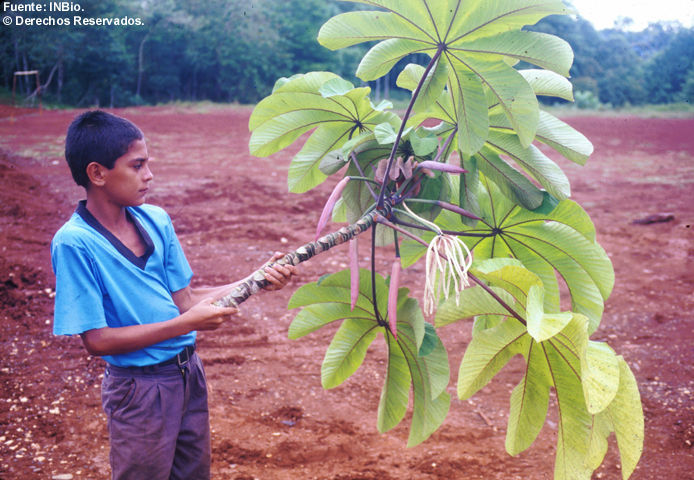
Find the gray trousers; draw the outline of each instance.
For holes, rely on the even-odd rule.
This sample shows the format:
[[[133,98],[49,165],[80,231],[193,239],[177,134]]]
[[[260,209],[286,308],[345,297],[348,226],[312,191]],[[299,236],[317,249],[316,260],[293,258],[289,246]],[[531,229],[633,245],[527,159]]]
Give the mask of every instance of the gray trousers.
[[[111,448],[110,459],[113,480],[138,480],[209,479],[211,453],[209,415],[205,374],[199,357],[195,353],[183,368],[175,364],[161,367],[123,368],[107,365],[102,386],[102,404],[107,417]]]

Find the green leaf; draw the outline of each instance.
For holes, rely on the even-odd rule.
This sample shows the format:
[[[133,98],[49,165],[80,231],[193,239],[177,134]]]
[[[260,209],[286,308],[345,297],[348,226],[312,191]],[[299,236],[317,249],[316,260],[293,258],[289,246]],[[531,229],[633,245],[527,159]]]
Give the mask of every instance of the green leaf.
[[[585,406],[580,377],[580,363],[576,350],[572,347],[587,338],[585,319],[576,315],[562,333],[562,338],[553,339],[543,343],[537,352],[546,357],[552,376],[558,407],[557,450],[555,460],[555,479],[564,480],[585,478],[590,479],[592,469],[585,463],[589,450],[592,419]]]
[[[475,317],[473,324],[472,333],[473,336],[477,335],[478,333],[487,329],[496,327],[505,320],[506,316],[504,315],[481,315]]]
[[[394,38],[383,41],[377,44],[370,49],[361,60],[356,72],[357,77],[365,81],[370,81],[375,80],[385,75],[394,67],[396,63],[410,54],[419,47],[419,43],[410,40]]]
[[[571,82],[563,76],[549,70],[529,69],[519,70],[520,74],[524,77],[531,87],[536,95],[541,96],[551,96],[561,98],[569,101],[573,101],[573,88]]]
[[[297,339],[315,331],[324,326],[335,321],[350,318],[360,318],[367,319],[372,317],[371,312],[356,308],[352,311],[349,304],[339,303],[323,303],[308,306],[297,313],[289,328],[288,335],[289,339]]]
[[[290,299],[288,307],[290,309],[316,304],[333,303],[350,305],[350,295],[349,270],[344,270],[339,272],[322,277],[319,281],[306,284],[297,289]],[[364,311],[369,311],[373,310],[373,303],[371,299],[371,280],[370,271],[366,269],[360,269],[360,288],[356,306]],[[376,285],[377,289],[377,294],[380,296],[384,288],[387,295],[387,288],[377,281]]]
[[[397,426],[403,419],[407,411],[411,378],[408,363],[401,349],[397,348],[394,341],[391,336],[387,336],[386,340],[388,343],[388,361],[386,372],[384,385],[381,393],[378,410],[377,428],[381,434]]]
[[[377,125],[374,129],[374,135],[379,144],[384,145],[393,144],[397,137],[397,133],[393,127],[393,126],[387,123]]]
[[[497,326],[477,333],[469,343],[459,368],[458,383],[457,387],[458,397],[462,400],[468,399],[488,383],[508,362],[514,355],[519,354],[526,348],[529,338],[524,327],[514,319],[510,319]]]
[[[272,94],[261,101],[255,108],[249,121],[249,127],[252,133],[249,143],[250,153],[257,156],[268,156],[290,145],[306,132],[314,130],[292,161],[289,171],[288,184],[290,191],[300,193],[311,189],[324,181],[327,175],[320,170],[321,161],[332,152],[339,149],[353,137],[373,129],[381,123],[400,124],[397,116],[391,112],[375,110],[368,97],[370,88],[353,88],[350,83],[333,74],[322,72],[312,72],[307,74],[293,77],[277,87]]]
[[[344,142],[349,133],[339,125],[322,125],[316,129],[312,136],[307,140],[301,150],[293,159],[288,171],[288,186],[290,192],[301,193],[307,191],[323,182],[327,177],[319,168],[323,158],[336,149]]]
[[[505,31],[492,36],[483,37],[467,42],[463,39],[459,42],[453,42],[449,50],[463,54],[467,54],[476,58],[486,54],[493,57],[500,56],[507,56],[511,58],[533,64],[567,77],[569,76],[569,70],[573,60],[573,53],[568,43],[558,37],[541,33],[515,30]]]
[[[593,145],[586,137],[572,127],[548,113],[540,111],[540,118],[537,133],[537,139],[542,142],[550,146],[566,158],[580,165],[584,165],[589,157],[593,152]]]
[[[460,301],[456,302],[455,298],[451,297],[442,303],[437,309],[435,319],[435,323],[436,327],[442,327],[463,319],[485,314],[493,314],[504,315],[508,313],[498,302],[479,286],[463,289],[460,293]],[[502,299],[508,303],[513,303],[513,298],[507,291],[499,289],[493,289]]]
[[[416,157],[425,157],[433,153],[437,149],[439,142],[437,137],[432,133],[427,132],[422,129],[418,129],[411,132],[407,138],[412,147]]]
[[[379,41],[394,38],[412,38],[416,40],[424,40],[428,38],[425,28],[419,28],[416,23],[410,24],[399,20],[398,16],[392,13],[384,13],[380,11],[355,11],[341,14],[331,18],[321,27],[318,36],[319,43],[325,47],[334,50],[370,41]],[[415,9],[419,6],[403,2],[397,6],[401,9]],[[387,2],[376,2],[363,1],[354,3],[366,3],[391,9],[387,6]],[[421,10],[407,13],[423,13]]]
[[[607,439],[611,432],[615,431],[620,454],[622,478],[626,480],[631,476],[642,454],[644,438],[644,418],[638,386],[633,374],[624,360],[621,356],[617,356],[619,371],[619,386],[613,400],[606,409],[593,417],[593,427],[591,433],[591,443],[587,462],[594,470],[600,465],[608,449]]]
[[[541,430],[548,412],[549,396],[549,389],[545,386],[551,383],[551,373],[545,358],[541,355],[533,355],[533,349],[540,348],[537,344],[531,343],[528,348],[526,373],[519,384],[513,390],[510,401],[510,407],[505,445],[507,452],[513,456],[525,450],[533,443]]]
[[[608,408],[606,414],[615,432],[620,453],[622,476],[626,480],[634,471],[643,451],[644,433],[644,419],[640,396],[636,379],[624,359],[618,356],[620,372],[620,384],[615,398]]]
[[[488,325],[477,325],[460,364],[458,380],[458,394],[461,399],[467,399],[487,384],[515,354],[525,356],[526,366],[522,379],[512,392],[506,443],[507,452],[515,456],[531,445],[541,430],[547,415],[550,388],[555,389],[558,409],[558,423],[555,479],[590,478],[591,472],[599,466],[607,448],[606,438],[612,430],[621,432],[620,454],[630,474],[640,457],[643,440],[643,421],[638,390],[626,364],[616,367],[621,360],[605,344],[588,341],[588,318],[573,312],[547,314],[544,310],[542,282],[515,259],[495,258],[476,262],[472,269],[474,274],[487,281],[497,291],[506,291],[506,303],[513,304],[527,325],[527,329],[518,319],[496,313],[496,305],[477,300],[475,294],[469,294],[472,306],[464,304],[444,314],[453,319],[467,317],[472,313],[479,316]],[[601,411],[596,416],[590,412]]]
[[[460,206],[477,213],[474,196],[478,188],[478,170],[482,171],[489,179],[495,182],[505,196],[529,210],[543,209],[547,213],[547,207],[571,195],[569,181],[561,169],[535,146],[524,146],[509,118],[492,96],[489,120],[489,133],[483,147],[470,160],[463,149],[460,153],[464,167],[472,173],[463,175],[460,192]],[[592,144],[581,134],[568,125],[545,112],[540,112],[535,138],[553,148],[570,160],[583,165],[593,150]],[[443,122],[434,130],[439,135],[461,128],[461,119],[449,92],[444,92],[428,112],[415,115],[410,119],[409,125],[417,125],[429,118],[436,118]],[[503,156],[518,164],[529,178],[514,168]],[[546,191],[539,190],[531,180],[537,181]],[[470,129],[469,125],[462,124],[463,130]],[[462,133],[469,139],[473,133]],[[462,220],[464,224],[471,225],[470,220]]]
[[[412,421],[408,445],[415,445],[425,440],[441,425],[448,411],[450,398],[446,391],[450,378],[447,351],[433,328],[425,322],[417,301],[408,297],[408,289],[399,288],[398,303],[398,336],[397,341],[392,337],[386,323],[379,324],[370,301],[371,291],[371,273],[363,268],[360,272],[360,289],[356,309],[350,311],[350,277],[348,269],[323,277],[320,281],[305,285],[298,289],[290,300],[289,308],[303,307],[290,326],[290,338],[296,338],[309,333],[333,321],[344,319],[326,352],[321,371],[321,378],[324,389],[337,387],[353,374],[363,362],[369,346],[380,331],[384,333],[388,350],[388,363],[378,411],[378,430],[384,432],[396,426],[403,418],[408,407],[410,386],[413,393]],[[388,293],[388,286],[384,278],[376,274],[375,279],[380,311],[385,313]]]
[[[450,396],[444,391],[449,381],[448,356],[445,348],[437,337],[433,350],[426,356],[419,356],[413,340],[414,336],[408,325],[398,324],[398,347],[406,359],[412,377],[413,393],[413,406],[412,421],[408,443],[408,447],[414,446],[424,441],[435,431],[439,428],[446,416],[450,405]]]
[[[507,135],[497,132],[490,132],[488,144],[499,153],[507,156],[513,160],[525,170],[531,177],[535,179],[552,195],[559,200],[567,199],[570,195],[570,189],[569,180],[561,169],[550,159],[534,146],[527,147],[523,147],[517,138],[513,135]]]
[[[449,77],[449,86],[453,101],[457,131],[458,149],[466,156],[470,156],[479,150],[485,143],[489,130],[489,124],[487,102],[482,84],[473,72],[463,65],[451,65]]]
[[[421,112],[426,111],[430,106],[434,104],[441,95],[446,85],[448,77],[448,68],[445,62],[437,61],[431,70],[430,70],[414,104],[413,109]],[[400,88],[404,88],[414,92],[416,89],[426,69],[422,66],[415,64],[408,64],[399,75],[396,83]]]
[[[590,414],[596,414],[606,409],[614,399],[619,387],[620,369],[618,359],[614,352],[606,343],[589,341],[581,358],[582,381],[585,401]]]
[[[512,296],[513,300],[522,308],[525,310],[528,296],[532,287],[541,286],[542,284],[539,277],[524,266],[519,260],[511,258],[500,257],[496,258],[480,259],[474,262],[470,271],[491,285],[501,288]]]
[[[438,337],[435,329],[432,325],[428,323],[424,323],[425,329],[425,333],[420,347],[419,348],[418,355],[422,357],[426,356],[432,352],[437,345],[438,341]]]
[[[321,86],[332,79],[339,78],[339,76],[331,72],[312,72],[307,74],[299,74],[286,78],[280,78],[276,83],[273,90],[272,95],[260,101],[253,111],[249,120],[249,130],[253,131],[259,126],[276,116],[281,112],[299,103],[294,100],[296,94],[298,99],[302,98],[306,94],[312,95],[316,94]],[[289,105],[283,105],[284,102],[289,102]],[[282,99],[282,102],[278,102],[277,99]]]
[[[334,150],[323,157],[319,165],[319,169],[324,175],[328,176],[338,172],[347,162],[347,161],[340,150]]]
[[[465,65],[479,76],[480,72],[484,72],[484,82],[489,89],[490,96],[494,98],[496,103],[501,107],[512,125],[522,145],[527,148],[535,137],[539,116],[539,104],[532,88],[518,71],[503,62],[497,62],[493,64],[477,60],[468,59]]]
[[[447,415],[450,405],[450,395],[445,392],[441,393],[438,397],[431,399],[426,399],[420,388],[415,388],[412,423],[408,440],[407,447],[413,447],[418,445],[426,440],[441,426]]]
[[[369,50],[360,64],[357,75],[364,80],[373,80],[384,75],[401,59],[411,54],[422,53],[434,58],[438,51],[441,55],[416,109],[426,109],[434,99],[441,83],[438,76],[447,73],[449,92],[453,101],[458,134],[458,148],[466,155],[472,155],[483,146],[488,130],[486,89],[496,98],[516,130],[523,146],[528,146],[534,137],[538,122],[538,105],[534,92],[524,77],[509,65],[508,59],[522,60],[567,76],[574,55],[566,42],[550,35],[521,31],[522,26],[535,23],[547,15],[569,13],[561,1],[528,0],[485,2],[479,0],[464,2],[445,0],[429,0],[421,2],[405,2],[393,0],[358,0],[358,2],[381,8],[386,11],[355,11],[337,15],[324,24],[318,35],[319,42],[328,48],[336,49],[371,41],[379,42]],[[402,78],[402,83],[413,84],[412,79]]]
[[[476,260],[497,257],[512,257],[518,259],[542,279],[545,295],[545,313],[558,313],[559,289],[556,274],[560,275],[568,288],[572,303],[571,310],[589,317],[589,334],[597,330],[604,308],[604,302],[610,295],[614,282],[614,271],[610,260],[603,248],[595,241],[595,229],[586,212],[572,200],[563,200],[549,213],[532,212],[513,204],[498,194],[498,188],[486,180],[479,196],[482,220],[473,228],[466,227],[455,215],[442,215],[436,220],[441,228],[488,234],[487,238],[467,239],[468,247],[473,248]]]
[[[538,208],[542,203],[543,199],[543,192],[521,173],[512,167],[490,148],[485,147],[479,152],[475,156],[479,170],[497,185],[501,193],[516,203],[530,209]]]
[[[328,98],[335,96],[342,96],[347,94],[354,89],[354,85],[348,81],[338,77],[339,78],[334,78],[322,84],[318,90],[318,91],[323,97]]]
[[[528,293],[526,311],[528,323],[528,333],[532,336],[535,341],[540,342],[550,339],[564,329],[564,328],[572,318],[572,313],[560,313],[548,314],[544,312],[544,293],[542,287],[538,285],[532,285]]]
[[[370,319],[359,319],[349,318],[344,321],[338,330],[326,352],[321,371],[321,379],[323,388],[328,389],[337,387],[354,373],[363,362],[368,348],[377,335],[376,324]]]
[[[479,169],[477,165],[477,160],[474,156],[467,159],[463,158],[460,165],[469,172],[463,174],[458,177],[459,186],[458,203],[460,207],[479,216],[481,213],[478,200],[479,190]],[[467,226],[475,226],[478,221],[464,216],[460,216],[460,220]]]

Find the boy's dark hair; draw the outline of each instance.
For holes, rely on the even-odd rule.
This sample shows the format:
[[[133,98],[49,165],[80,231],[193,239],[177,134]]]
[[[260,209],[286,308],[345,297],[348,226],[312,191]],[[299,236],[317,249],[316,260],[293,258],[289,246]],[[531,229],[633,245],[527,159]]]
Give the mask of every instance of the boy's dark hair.
[[[79,185],[87,188],[90,183],[85,169],[91,162],[96,162],[109,169],[113,168],[116,160],[127,152],[134,140],[143,140],[144,136],[138,127],[128,120],[100,110],[92,110],[81,114],[73,120],[68,129],[65,144],[65,156],[75,182]]]

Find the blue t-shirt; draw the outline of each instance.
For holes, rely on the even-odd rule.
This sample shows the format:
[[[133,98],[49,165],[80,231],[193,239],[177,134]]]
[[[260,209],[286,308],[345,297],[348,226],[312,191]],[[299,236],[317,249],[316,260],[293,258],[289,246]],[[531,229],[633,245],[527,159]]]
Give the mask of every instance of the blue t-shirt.
[[[69,220],[56,233],[51,244],[52,266],[57,279],[55,300],[54,335],[75,335],[93,329],[155,323],[175,318],[180,313],[172,298],[172,293],[188,286],[192,277],[192,271],[186,259],[168,214],[161,208],[150,205],[127,208],[127,212],[146,244],[146,253],[138,258],[90,214],[83,200]],[[130,353],[103,357],[109,363],[120,367],[153,365],[173,357],[185,347],[195,342],[196,331]]]

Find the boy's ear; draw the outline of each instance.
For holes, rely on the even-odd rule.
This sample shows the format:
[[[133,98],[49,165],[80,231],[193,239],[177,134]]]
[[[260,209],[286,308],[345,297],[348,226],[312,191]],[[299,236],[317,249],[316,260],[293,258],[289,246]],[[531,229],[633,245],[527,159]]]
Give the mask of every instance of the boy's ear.
[[[86,173],[89,179],[90,183],[96,186],[102,186],[105,181],[105,173],[106,167],[96,162],[92,162],[87,165],[86,169]]]

